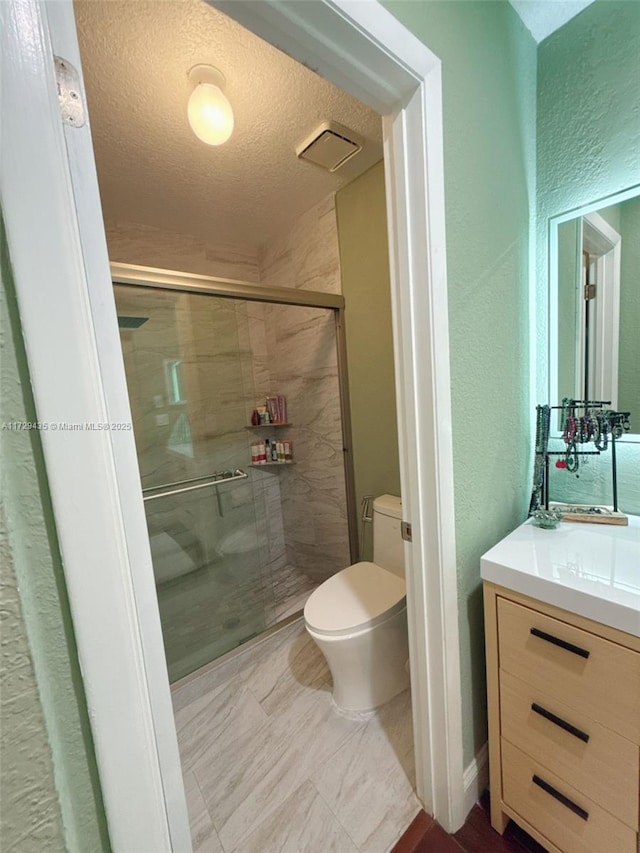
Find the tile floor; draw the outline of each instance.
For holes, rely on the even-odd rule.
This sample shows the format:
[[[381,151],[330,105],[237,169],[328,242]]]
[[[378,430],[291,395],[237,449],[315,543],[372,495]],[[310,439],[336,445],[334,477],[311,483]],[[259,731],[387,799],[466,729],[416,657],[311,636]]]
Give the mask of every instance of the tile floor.
[[[273,592],[275,608],[275,616],[270,622],[270,626],[302,610],[310,594],[319,584],[295,566],[288,564],[281,569],[272,569]]]
[[[358,853],[388,853],[421,808],[413,790],[414,772],[410,701],[408,690],[375,712],[348,715],[339,711],[332,702],[330,675],[321,654],[298,621],[220,665],[183,682],[172,691],[195,853]]]

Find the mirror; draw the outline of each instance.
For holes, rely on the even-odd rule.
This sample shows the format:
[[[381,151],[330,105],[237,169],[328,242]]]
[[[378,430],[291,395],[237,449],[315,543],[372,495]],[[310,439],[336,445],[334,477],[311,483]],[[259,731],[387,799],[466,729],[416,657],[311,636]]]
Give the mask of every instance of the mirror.
[[[550,401],[557,405],[565,398],[612,401],[610,408],[630,412],[632,440],[640,441],[640,367],[640,187],[634,187],[617,195],[550,220],[550,286],[549,290],[550,322]]]

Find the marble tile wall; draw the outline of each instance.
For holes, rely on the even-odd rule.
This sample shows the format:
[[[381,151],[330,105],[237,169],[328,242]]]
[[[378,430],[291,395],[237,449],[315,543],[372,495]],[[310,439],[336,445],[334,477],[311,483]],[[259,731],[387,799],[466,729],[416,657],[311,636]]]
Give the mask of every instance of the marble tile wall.
[[[266,304],[253,309],[250,329],[254,359],[254,386],[263,394],[282,393],[287,396],[291,426],[286,435],[293,439],[296,465],[277,474],[280,478],[287,562],[297,566],[314,581],[321,582],[350,563],[337,362],[334,316],[331,310]],[[284,233],[259,253],[260,283],[267,286],[295,288],[337,293],[341,291],[337,225],[334,198],[330,196],[304,214]]]
[[[149,318],[141,327],[121,334],[144,487],[196,477],[211,471],[248,466],[250,441],[256,436],[244,429],[257,402],[273,392],[287,394],[297,465],[273,473],[251,469],[249,482],[148,502],[147,517],[158,580],[163,587],[161,601],[165,641],[175,646],[168,654],[178,678],[193,663],[201,665],[198,633],[206,639],[201,650],[216,646],[216,654],[224,653],[225,636],[207,635],[206,584],[210,574],[227,592],[208,607],[219,610],[232,595],[222,565],[240,560],[245,581],[237,601],[262,612],[239,617],[242,623],[268,626],[300,607],[313,587],[349,562],[334,324],[331,311],[117,287],[118,313]],[[256,282],[268,286],[286,286],[334,292],[341,290],[335,209],[332,196],[309,211],[259,255],[241,247],[214,248],[191,238],[129,223],[113,223],[107,229],[111,260]],[[178,359],[185,403],[169,404],[165,362]],[[188,425],[182,448],[175,445],[178,420]],[[226,632],[226,640],[236,646],[243,625]]]
[[[138,329],[121,331],[143,487],[174,482],[247,465],[248,441],[246,409],[256,403],[252,372],[245,368],[250,359],[246,307],[233,301],[202,296],[116,286],[118,313],[147,319]],[[157,499],[146,504],[148,523],[168,659],[173,679],[210,660],[209,653],[220,655],[275,621],[275,604],[272,570],[286,564],[278,483],[263,485],[259,472],[251,472],[249,481]],[[182,401],[171,400],[172,390],[166,376],[166,363],[178,359]],[[185,427],[178,445],[175,436],[181,422]],[[269,531],[277,531],[279,514],[279,543]],[[224,630],[224,623],[236,626]]]
[[[343,458],[334,314],[331,310],[279,305],[264,308],[272,386],[287,395],[291,425],[286,434],[293,439],[296,465],[278,472],[280,479],[287,562],[294,564],[316,582],[321,582],[350,563]]]
[[[263,474],[255,478],[255,495],[270,496],[268,520],[266,511],[257,519],[261,534],[267,529],[269,545],[263,553],[275,567],[289,561],[320,581],[349,563],[340,414],[331,311],[321,312],[314,317],[301,316],[305,309],[234,301],[235,327],[228,316],[230,331],[238,334],[240,376],[233,357],[219,353],[227,345],[213,334],[209,312],[199,310],[182,322],[182,338],[189,341],[189,326],[195,335],[185,373],[192,388],[189,397],[200,398],[200,403],[190,415],[194,434],[203,438],[216,434],[217,458],[206,461],[212,467],[246,466],[250,434],[239,434],[235,426],[242,405],[245,424],[256,402],[271,393],[286,393],[298,419],[292,430],[297,465],[273,475]],[[333,194],[300,216],[286,231],[257,253],[245,247],[212,247],[186,235],[169,234],[147,226],[126,222],[108,223],[107,236],[112,260],[171,268],[256,282],[264,286],[289,287],[339,293],[341,289],[338,238]],[[153,463],[153,447],[145,448],[149,470],[168,475],[167,460]],[[278,491],[282,501],[286,555],[280,535],[283,523],[273,519]],[[218,349],[216,371],[220,384],[210,374],[213,341]],[[243,389],[244,401],[230,399],[224,388]],[[219,316],[214,324],[224,339],[226,322]],[[146,412],[147,420],[155,418],[155,412]],[[268,487],[261,480],[271,481]]]
[[[301,216],[284,232],[258,252],[259,282],[267,287],[288,287],[335,293],[341,293],[340,260],[334,195],[330,195]]]
[[[122,263],[135,264],[255,283],[259,281],[257,249],[249,244],[237,245],[206,243],[191,236],[164,231],[145,224],[124,221],[106,222],[105,227],[110,261]]]
[[[270,392],[271,384],[264,316],[264,304],[237,300],[235,304],[240,348],[243,355],[242,365],[244,386],[251,391],[245,396],[244,425],[250,425],[252,411],[258,402],[265,399]],[[264,511],[260,513],[259,522],[263,564],[268,577],[280,570],[286,565],[286,555],[283,523],[280,481],[278,474],[253,469],[251,481],[256,503]],[[268,434],[244,430],[246,452],[250,458],[250,443]]]

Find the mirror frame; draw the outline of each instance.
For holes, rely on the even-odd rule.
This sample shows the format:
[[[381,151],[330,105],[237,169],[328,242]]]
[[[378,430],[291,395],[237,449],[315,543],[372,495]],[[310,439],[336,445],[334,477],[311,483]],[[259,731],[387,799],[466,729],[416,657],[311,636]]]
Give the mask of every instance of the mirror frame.
[[[548,352],[548,398],[551,405],[559,405],[558,392],[558,232],[558,226],[563,223],[625,201],[640,195],[640,183],[622,191],[590,203],[549,218],[548,223]],[[640,443],[640,433],[628,433],[615,442]],[[558,430],[552,428],[551,436],[555,438],[562,436]],[[635,417],[640,420],[640,411]]]

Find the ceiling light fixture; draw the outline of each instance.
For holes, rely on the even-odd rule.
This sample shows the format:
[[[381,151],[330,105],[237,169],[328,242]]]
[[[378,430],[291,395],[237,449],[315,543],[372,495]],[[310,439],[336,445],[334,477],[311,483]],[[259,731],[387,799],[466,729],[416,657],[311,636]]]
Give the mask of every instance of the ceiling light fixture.
[[[225,77],[219,70],[209,65],[196,65],[189,71],[188,76],[194,88],[189,98],[187,114],[190,126],[197,137],[207,144],[215,146],[225,143],[231,135],[234,127],[234,117],[232,107],[223,92]]]

